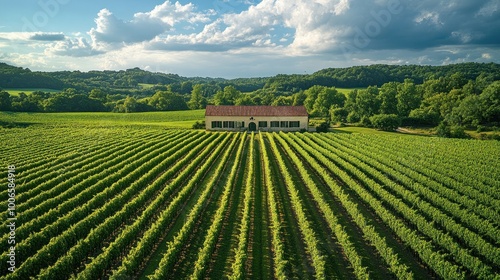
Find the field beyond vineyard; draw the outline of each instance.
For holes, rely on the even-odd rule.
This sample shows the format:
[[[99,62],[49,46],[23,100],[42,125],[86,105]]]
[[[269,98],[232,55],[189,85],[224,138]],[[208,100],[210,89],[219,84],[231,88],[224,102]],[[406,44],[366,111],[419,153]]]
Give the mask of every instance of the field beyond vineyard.
[[[11,231],[4,225],[1,237],[1,279],[187,279],[500,279],[500,142],[435,138],[383,133],[379,134],[347,133],[216,133],[187,129],[202,115],[201,111],[165,120],[161,114],[15,114],[1,113],[0,120],[7,128],[0,128],[2,170],[0,196],[3,207],[3,222],[7,225],[8,175],[7,166],[15,165],[15,272],[8,271]]]

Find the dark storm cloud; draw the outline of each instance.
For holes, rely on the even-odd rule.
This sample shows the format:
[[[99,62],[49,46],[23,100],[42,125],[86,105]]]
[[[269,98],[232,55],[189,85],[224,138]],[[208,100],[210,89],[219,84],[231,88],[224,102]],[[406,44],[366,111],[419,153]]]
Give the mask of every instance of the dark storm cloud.
[[[347,14],[332,21],[333,25],[342,23],[352,29],[342,40],[344,42],[359,49],[423,49],[449,45],[500,45],[500,38],[497,34],[500,29],[499,1],[436,1],[391,0],[378,2],[383,4],[377,4],[353,3]],[[396,9],[392,11],[387,5],[392,2]],[[357,16],[349,17],[356,14]]]

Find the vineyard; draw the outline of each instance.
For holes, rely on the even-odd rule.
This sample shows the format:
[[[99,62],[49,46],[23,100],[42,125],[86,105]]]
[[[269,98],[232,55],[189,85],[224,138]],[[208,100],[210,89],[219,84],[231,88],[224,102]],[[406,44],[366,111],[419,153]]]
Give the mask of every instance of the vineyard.
[[[500,141],[459,140],[391,134],[305,133],[211,133],[200,130],[101,126],[86,126],[45,126],[1,129],[2,188],[0,194],[3,216],[7,218],[7,166],[15,164],[15,225],[15,271],[8,271],[10,230],[5,226],[1,236],[1,279],[187,279],[500,279]]]

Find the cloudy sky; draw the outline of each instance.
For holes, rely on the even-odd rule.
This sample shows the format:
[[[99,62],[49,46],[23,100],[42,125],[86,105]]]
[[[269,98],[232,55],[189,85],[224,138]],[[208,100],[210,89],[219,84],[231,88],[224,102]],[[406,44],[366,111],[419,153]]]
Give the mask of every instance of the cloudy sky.
[[[121,70],[136,67],[155,72],[175,73],[184,76],[201,76],[229,78],[311,73],[327,67],[344,67],[379,63],[388,64],[414,64],[439,65],[462,62],[500,62],[500,0],[254,0],[184,0],[174,1],[152,0],[18,0],[4,2],[0,11],[0,61],[34,70],[50,71],[63,70]]]

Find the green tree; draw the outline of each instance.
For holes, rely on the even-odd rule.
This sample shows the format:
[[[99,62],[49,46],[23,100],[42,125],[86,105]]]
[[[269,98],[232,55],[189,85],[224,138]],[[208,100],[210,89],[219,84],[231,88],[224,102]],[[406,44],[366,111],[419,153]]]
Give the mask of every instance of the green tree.
[[[398,88],[397,90],[398,84],[399,83],[394,82],[390,82],[382,85],[380,89],[378,97],[380,101],[380,111],[379,109],[380,114],[397,114],[398,112],[397,106],[398,102],[397,98]]]
[[[483,91],[480,95],[482,115],[484,119],[484,121],[489,122],[500,122],[500,81],[495,81],[486,88]]]
[[[9,93],[2,90],[0,90],[0,111],[8,111],[12,110],[12,105],[11,98]]]
[[[214,101],[215,105],[233,105],[235,104],[235,100],[241,95],[241,92],[237,90],[234,86],[231,85],[229,86],[224,87],[223,91],[219,91],[216,93],[214,97]]]
[[[405,79],[404,83],[399,84],[398,88],[397,101],[397,108],[399,117],[404,117],[408,116],[411,110],[415,109],[419,107],[422,99],[422,96],[417,89],[414,83],[409,79]]]
[[[193,110],[198,109],[203,109],[207,106],[207,102],[206,98],[202,95],[203,90],[203,86],[200,84],[196,84],[193,88],[191,94],[191,98],[187,103],[189,108]]]
[[[137,112],[137,101],[134,97],[128,96],[127,96],[123,104],[124,109],[125,113]]]
[[[409,117],[411,121],[411,125],[429,125],[434,126],[438,124],[441,120],[440,114],[438,110],[436,110],[432,107],[425,107],[423,108],[419,108],[415,109],[410,112]],[[406,120],[405,123],[407,123]]]
[[[370,117],[378,112],[380,107],[380,103],[378,97],[378,91],[376,87],[369,87],[365,90],[359,90],[356,99],[356,112],[361,118],[365,117],[369,118]]]
[[[313,107],[318,96],[320,92],[322,92],[324,88],[323,86],[316,85],[304,91],[306,97],[304,101],[304,105],[306,108],[308,112],[313,112],[314,108]]]
[[[165,111],[184,110],[188,109],[187,105],[182,96],[179,95],[170,91],[158,91],[149,99],[149,105],[153,107],[159,111]]]
[[[393,131],[397,129],[401,124],[401,119],[395,114],[380,114],[370,117],[370,119],[371,123],[373,127],[386,131]]]
[[[458,119],[457,124],[462,125],[476,126],[480,124],[482,120],[482,111],[481,100],[479,96],[475,95],[468,95],[465,99],[461,101],[458,107],[453,108],[452,114]]]
[[[333,124],[334,123],[343,123],[347,122],[347,118],[349,113],[347,109],[343,108],[339,108],[331,107],[330,110],[330,118]]]
[[[103,102],[105,102],[107,99],[107,94],[105,93],[100,89],[92,89],[89,94],[89,96],[90,98],[99,100]]]
[[[271,105],[274,106],[291,106],[293,103],[293,96],[280,96],[274,100]]]
[[[319,93],[314,103],[313,108],[312,115],[316,116],[325,117],[329,116],[329,109],[332,107],[339,108],[343,107],[346,99],[345,95],[339,92],[334,88],[328,88],[324,87]]]
[[[29,99],[28,95],[23,92],[21,92],[16,96],[12,96],[11,99],[11,107],[13,111],[24,112],[35,112],[40,111],[40,109],[39,105],[42,106],[41,110],[43,111],[43,106],[39,104],[35,103]]]
[[[235,100],[235,105],[241,106],[244,105],[255,105],[255,103],[250,94],[243,94]]]
[[[304,105],[305,100],[307,97],[307,95],[302,90],[293,95],[293,106],[297,106]]]
[[[188,81],[185,81],[181,83],[180,88],[180,93],[183,94],[189,94],[191,93],[193,89],[193,85],[192,82]]]

